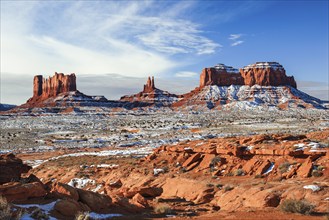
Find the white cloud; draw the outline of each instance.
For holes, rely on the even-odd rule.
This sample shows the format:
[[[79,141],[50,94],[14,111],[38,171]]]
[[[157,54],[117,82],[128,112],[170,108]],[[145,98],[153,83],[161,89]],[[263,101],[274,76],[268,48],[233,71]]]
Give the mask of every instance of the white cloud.
[[[199,74],[195,72],[186,71],[182,71],[175,74],[176,77],[193,77]]]
[[[241,44],[245,41],[240,40],[238,41],[237,41],[231,44],[231,46],[236,46]]]
[[[194,3],[179,3],[171,5],[160,13],[156,10],[159,6],[157,2],[150,1],[122,2],[117,1],[103,2],[41,2],[34,1],[30,2],[5,2],[1,8],[1,72],[37,74],[50,74],[56,71],[65,73],[72,72],[93,74],[98,73],[119,73],[131,76],[147,76],[151,70],[153,74],[163,74],[174,68],[184,65],[184,61],[178,62],[170,56],[176,54],[183,54],[198,55],[214,53],[220,45],[204,36],[200,25],[185,19],[177,17],[184,10]]]
[[[231,40],[235,40],[239,39],[242,35],[243,34],[230,34],[229,40],[230,39]]]

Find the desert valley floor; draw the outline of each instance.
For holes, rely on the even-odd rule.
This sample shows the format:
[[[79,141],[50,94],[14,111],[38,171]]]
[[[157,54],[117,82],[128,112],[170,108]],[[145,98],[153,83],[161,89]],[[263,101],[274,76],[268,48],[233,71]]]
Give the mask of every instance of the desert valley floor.
[[[21,115],[3,114],[0,117],[1,146],[0,151],[1,180],[10,179],[0,187],[0,193],[6,197],[10,205],[12,219],[20,213],[22,219],[77,219],[87,213],[91,219],[158,219],[164,218],[187,219],[323,219],[328,216],[329,198],[329,114],[327,110],[307,109],[294,109],[296,110],[254,111],[183,111],[161,110],[119,111],[84,113],[68,112]],[[296,211],[305,214],[291,213],[294,205],[298,206]]]

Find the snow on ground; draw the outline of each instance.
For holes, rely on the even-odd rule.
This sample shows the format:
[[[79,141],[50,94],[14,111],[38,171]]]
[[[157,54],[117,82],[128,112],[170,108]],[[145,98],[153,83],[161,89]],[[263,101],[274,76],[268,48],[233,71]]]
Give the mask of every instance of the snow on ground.
[[[92,213],[89,213],[89,216],[94,219],[105,219],[110,218],[124,216],[121,214],[99,214],[94,212],[90,212]]]
[[[305,189],[310,189],[314,192],[322,190],[321,189],[319,186],[315,185],[306,185],[302,187]]]
[[[270,167],[262,174],[265,175],[269,173],[273,170],[275,164],[276,163],[272,162]]]
[[[164,169],[159,169],[161,168],[157,169],[154,169],[153,172],[155,176],[156,176],[161,173],[164,173]]]
[[[80,188],[80,189],[85,187],[87,185],[92,184],[90,185],[95,185],[96,183],[96,181],[88,178],[74,178],[70,180],[67,184],[71,186],[76,188]]]
[[[36,207],[44,211],[45,213],[45,214],[49,215],[49,213],[54,207],[54,206],[57,201],[53,201],[53,202],[46,204],[12,204],[16,207],[18,207],[26,209],[33,207]],[[21,217],[21,220],[33,220],[36,219],[31,217],[32,212],[31,214],[27,213],[23,213],[25,214]],[[56,218],[48,216],[50,217],[49,220],[56,220]]]

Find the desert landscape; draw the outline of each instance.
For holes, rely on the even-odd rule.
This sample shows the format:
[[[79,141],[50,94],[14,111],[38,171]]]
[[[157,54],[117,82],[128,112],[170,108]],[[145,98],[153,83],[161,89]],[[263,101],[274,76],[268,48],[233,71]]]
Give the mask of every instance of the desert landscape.
[[[63,0],[0,0],[0,220],[223,220],[329,220],[329,39],[329,0],[262,1],[248,0]]]
[[[1,219],[162,219],[166,218],[185,219],[323,219],[328,217],[329,197],[329,119],[328,102],[322,101],[299,91],[293,77],[287,77],[283,66],[274,62],[259,62],[238,70],[221,64],[201,70],[199,87],[184,95],[177,95],[156,88],[154,78],[150,76],[139,94],[123,96],[120,100],[109,100],[101,96],[89,96],[77,90],[75,74],[66,75],[59,72],[45,80],[42,76],[34,76],[33,96],[24,104],[1,113],[0,193],[2,197]]]

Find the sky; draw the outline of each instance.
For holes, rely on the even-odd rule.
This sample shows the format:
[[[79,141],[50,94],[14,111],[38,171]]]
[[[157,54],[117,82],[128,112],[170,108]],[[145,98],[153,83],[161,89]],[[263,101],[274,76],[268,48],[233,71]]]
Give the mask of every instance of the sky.
[[[156,87],[174,93],[181,94],[198,87],[200,74],[203,68],[221,63],[238,68],[260,61],[276,61],[283,65],[287,74],[295,77],[299,89],[318,98],[329,100],[328,39],[328,14],[329,9],[328,0],[318,1],[314,0],[304,1],[293,0],[283,1],[199,1],[193,0],[171,1],[160,0],[148,1],[30,1],[11,1],[1,0],[1,24],[0,103],[23,104],[32,94],[33,75],[53,76],[54,72],[76,73],[78,89],[88,95],[103,95],[109,99],[114,99],[141,91],[147,76],[155,76]]]

